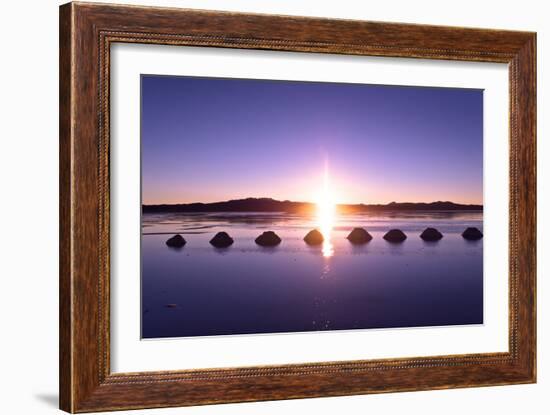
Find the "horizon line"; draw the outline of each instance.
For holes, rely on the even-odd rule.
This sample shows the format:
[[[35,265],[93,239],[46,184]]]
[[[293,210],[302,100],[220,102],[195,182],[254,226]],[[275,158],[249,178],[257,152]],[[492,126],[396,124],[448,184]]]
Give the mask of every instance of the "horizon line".
[[[298,201],[287,199],[282,200],[269,197],[244,197],[246,198],[230,199],[207,202],[194,201],[192,202],[174,202],[170,203],[166,202],[158,203],[147,203],[141,202],[141,206],[170,205],[180,205],[203,204],[228,203],[228,202],[252,200],[258,201],[259,200],[268,200],[281,203],[287,202],[292,203],[310,204],[314,205],[318,203],[314,202],[306,201]],[[377,205],[385,206],[393,204],[424,204],[447,203],[451,203],[456,205],[473,206],[483,206],[483,203],[462,203],[449,200],[434,200],[430,202],[393,201],[385,203],[367,203],[363,202],[355,203],[335,203],[335,206],[350,205],[354,205],[373,206]]]

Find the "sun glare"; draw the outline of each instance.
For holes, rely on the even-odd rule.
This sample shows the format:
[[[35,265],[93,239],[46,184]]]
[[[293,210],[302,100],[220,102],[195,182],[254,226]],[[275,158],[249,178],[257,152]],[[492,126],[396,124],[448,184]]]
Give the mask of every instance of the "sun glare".
[[[319,230],[323,236],[324,240],[322,247],[322,253],[324,257],[332,257],[334,250],[331,240],[331,235],[335,220],[336,206],[334,195],[331,188],[328,167],[328,163],[325,163],[325,167],[322,190],[318,198],[317,205],[317,217]]]

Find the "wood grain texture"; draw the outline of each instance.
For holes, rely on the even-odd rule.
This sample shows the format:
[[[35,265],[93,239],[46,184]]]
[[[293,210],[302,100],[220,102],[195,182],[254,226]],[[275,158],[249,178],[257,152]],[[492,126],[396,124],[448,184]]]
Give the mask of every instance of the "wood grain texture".
[[[59,65],[59,98],[60,108],[59,119],[60,145],[59,166],[60,170],[59,183],[60,192],[59,207],[59,239],[60,249],[59,268],[60,272],[59,295],[59,347],[60,351],[59,368],[60,377],[62,377],[60,384],[60,407],[71,411],[73,400],[72,394],[73,376],[72,363],[72,317],[71,260],[72,248],[70,232],[71,222],[71,151],[72,131],[71,122],[73,118],[71,105],[72,99],[71,88],[72,22],[69,8],[61,8],[60,12]]]
[[[78,3],[70,3],[60,8],[60,407],[69,412],[80,412],[325,396],[509,384],[534,382],[536,377],[535,291],[536,229],[536,37],[534,33],[387,23],[228,13],[191,10]],[[116,42],[142,43],[274,50],[509,63],[510,72],[510,315],[509,352],[416,358],[314,363],[277,366],[136,373],[110,373],[109,312],[110,251],[109,244],[109,91],[110,45]]]

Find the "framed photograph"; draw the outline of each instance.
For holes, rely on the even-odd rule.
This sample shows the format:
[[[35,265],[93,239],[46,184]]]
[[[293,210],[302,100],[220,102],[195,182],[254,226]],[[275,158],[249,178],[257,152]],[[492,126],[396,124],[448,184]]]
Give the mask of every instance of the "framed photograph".
[[[536,34],[525,32],[79,3],[69,3],[60,7],[60,407],[68,413],[528,383],[536,382],[536,168]]]

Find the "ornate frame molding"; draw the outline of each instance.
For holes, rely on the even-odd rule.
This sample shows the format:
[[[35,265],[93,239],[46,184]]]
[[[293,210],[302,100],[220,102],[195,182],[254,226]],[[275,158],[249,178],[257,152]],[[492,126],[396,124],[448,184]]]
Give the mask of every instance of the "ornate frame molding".
[[[536,92],[536,37],[533,33],[259,15],[78,3],[70,3],[60,8],[60,375],[60,407],[70,412],[190,405],[209,403],[340,395],[534,382],[536,370],[535,298],[536,190],[535,154]],[[109,196],[109,91],[110,45],[115,42],[255,49],[509,63],[510,71],[510,313],[509,352],[413,358],[295,364],[291,365],[136,373],[110,373],[109,303],[110,299]]]

